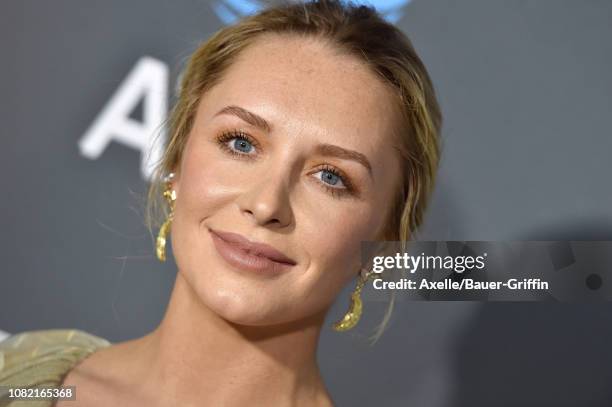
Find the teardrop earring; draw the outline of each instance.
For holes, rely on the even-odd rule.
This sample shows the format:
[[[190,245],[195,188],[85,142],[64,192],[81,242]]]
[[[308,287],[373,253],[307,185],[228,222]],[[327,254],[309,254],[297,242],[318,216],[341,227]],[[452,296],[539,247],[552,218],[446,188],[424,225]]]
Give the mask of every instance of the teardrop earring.
[[[351,296],[349,309],[342,319],[333,324],[333,329],[336,331],[341,332],[349,330],[356,326],[361,316],[363,309],[362,301],[360,296],[362,288],[373,273],[369,273],[365,270],[362,269],[359,275],[357,284]]]
[[[166,238],[170,228],[173,219],[174,213],[174,203],[176,199],[176,192],[172,188],[171,182],[174,176],[174,173],[170,173],[164,180],[166,185],[163,195],[166,199],[170,208],[170,211],[167,218],[160,228],[157,238],[156,243],[156,255],[160,262],[164,262],[166,259],[165,247],[166,245]]]

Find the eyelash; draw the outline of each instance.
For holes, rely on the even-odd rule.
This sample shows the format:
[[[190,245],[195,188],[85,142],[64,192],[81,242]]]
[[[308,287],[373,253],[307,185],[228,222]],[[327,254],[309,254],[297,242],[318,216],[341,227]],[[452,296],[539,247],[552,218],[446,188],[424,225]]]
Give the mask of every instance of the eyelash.
[[[219,145],[223,150],[240,159],[249,159],[249,154],[236,152],[226,144],[229,141],[235,139],[245,140],[251,144],[257,149],[260,145],[253,138],[246,133],[240,130],[231,130],[223,133],[216,138]],[[339,177],[345,188],[334,188],[322,181],[318,182],[335,197],[340,198],[349,195],[355,195],[355,189],[352,183],[344,173],[336,168],[326,164],[319,168],[319,169],[327,172]]]
[[[344,196],[348,194],[354,194],[355,189],[352,184],[348,179],[342,172],[335,168],[326,164],[319,168],[319,170],[323,170],[336,176],[340,178],[345,187],[346,188],[336,188],[332,187],[321,181],[320,183],[335,197],[340,197]]]
[[[253,145],[255,148],[259,148],[259,145],[256,140],[255,140],[246,133],[242,131],[238,130],[232,130],[234,131],[225,132],[218,136],[217,140],[220,147],[227,152],[241,159],[248,159],[249,154],[236,152],[236,151],[228,147],[226,143],[233,139],[238,139],[246,141]]]

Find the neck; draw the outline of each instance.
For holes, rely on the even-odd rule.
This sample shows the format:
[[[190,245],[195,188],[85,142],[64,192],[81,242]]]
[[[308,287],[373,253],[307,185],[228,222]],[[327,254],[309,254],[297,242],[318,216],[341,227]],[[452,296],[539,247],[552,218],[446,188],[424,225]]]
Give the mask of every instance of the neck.
[[[316,395],[326,394],[316,360],[317,344],[325,312],[304,320],[273,326],[244,326],[231,323],[213,312],[202,303],[179,271],[165,316],[158,328],[143,338],[143,358],[148,359],[143,377],[164,389],[164,393],[174,395],[173,402],[182,401],[186,404],[196,400],[202,405],[292,405],[298,401],[309,399],[310,403]]]

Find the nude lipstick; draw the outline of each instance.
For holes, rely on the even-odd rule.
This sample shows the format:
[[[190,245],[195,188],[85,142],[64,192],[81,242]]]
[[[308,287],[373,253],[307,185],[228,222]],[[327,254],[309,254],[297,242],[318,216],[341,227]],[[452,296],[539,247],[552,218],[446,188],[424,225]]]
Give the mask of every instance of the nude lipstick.
[[[245,237],[239,234],[211,229],[209,228],[210,233],[214,244],[217,251],[224,260],[229,264],[239,269],[252,272],[277,274],[288,270],[297,263],[293,260],[271,246],[267,244],[252,242]]]

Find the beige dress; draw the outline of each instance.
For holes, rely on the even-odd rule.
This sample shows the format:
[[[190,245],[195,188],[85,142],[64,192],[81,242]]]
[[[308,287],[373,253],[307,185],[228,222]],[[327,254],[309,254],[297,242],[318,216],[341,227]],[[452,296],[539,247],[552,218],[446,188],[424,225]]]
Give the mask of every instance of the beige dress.
[[[28,331],[12,335],[0,342],[0,407],[53,407],[54,400],[38,400],[22,401],[10,400],[8,387],[30,388],[58,386],[62,383],[69,371],[79,362],[99,348],[110,346],[110,342],[102,338],[77,329],[51,329],[47,330]]]

